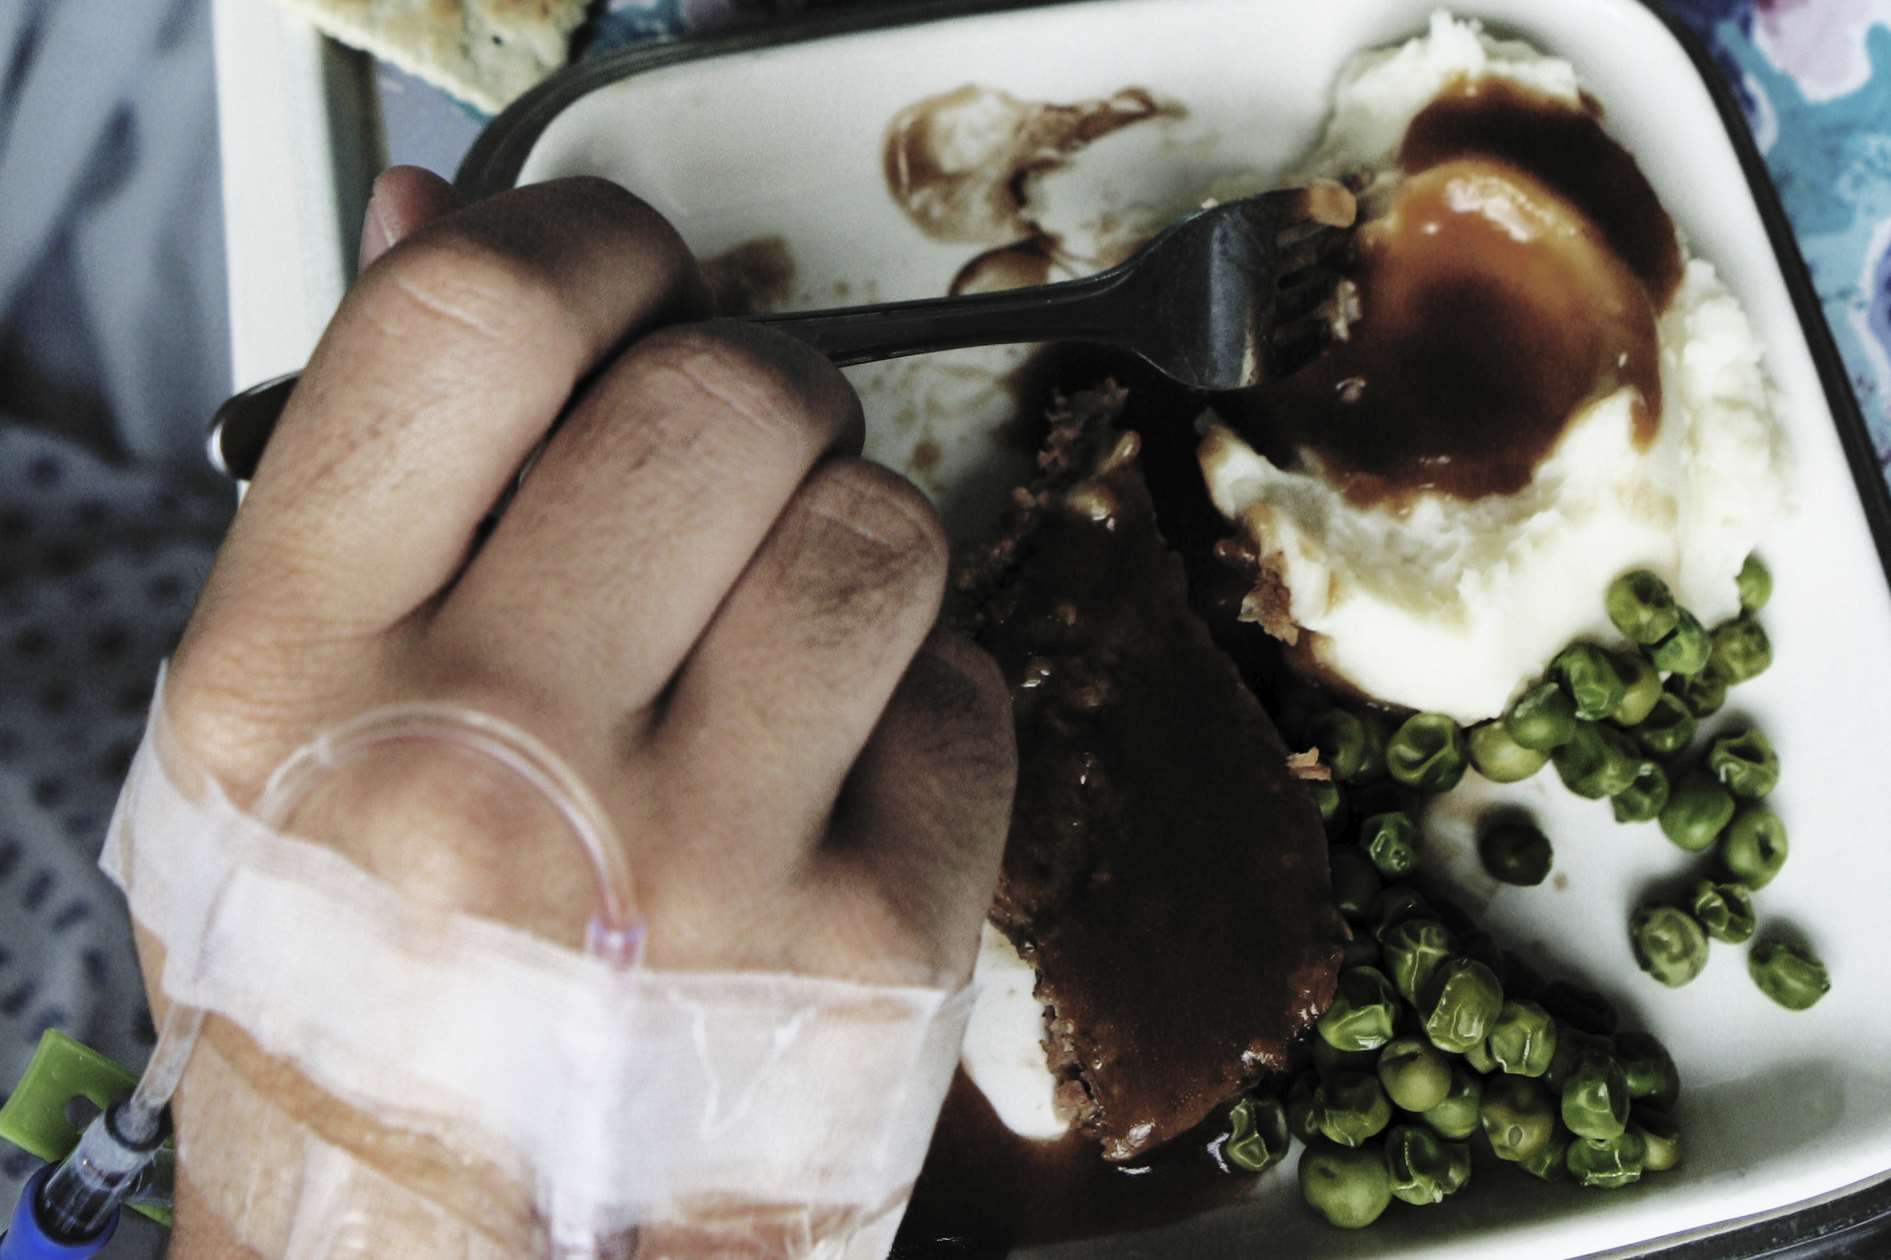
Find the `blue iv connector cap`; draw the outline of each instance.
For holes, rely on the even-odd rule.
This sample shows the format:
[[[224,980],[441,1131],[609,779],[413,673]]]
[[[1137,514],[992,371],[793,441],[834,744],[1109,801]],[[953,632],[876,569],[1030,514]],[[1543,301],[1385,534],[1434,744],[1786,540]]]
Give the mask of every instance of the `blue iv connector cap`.
[[[0,1235],[0,1260],[89,1260],[101,1252],[115,1234],[119,1214],[114,1212],[105,1227],[92,1239],[75,1243],[61,1241],[50,1235],[41,1217],[38,1205],[45,1184],[53,1172],[55,1164],[42,1168],[29,1179],[14,1210],[5,1235]]]

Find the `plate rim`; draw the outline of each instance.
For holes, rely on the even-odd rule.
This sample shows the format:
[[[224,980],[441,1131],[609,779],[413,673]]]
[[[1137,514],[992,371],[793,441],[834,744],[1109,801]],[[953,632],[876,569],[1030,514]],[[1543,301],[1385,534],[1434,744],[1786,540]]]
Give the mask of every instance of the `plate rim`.
[[[894,28],[973,18],[1010,11],[1104,2],[1100,0],[893,0],[872,6],[811,12],[712,36],[676,35],[627,46],[562,68],[517,99],[483,128],[462,160],[453,182],[462,199],[477,200],[512,187],[542,132],[573,101],[606,84],[675,65]],[[1682,49],[1712,102],[1744,176],[1820,381],[1887,586],[1891,586],[1891,473],[1882,464],[1779,193],[1732,87],[1703,40],[1657,0],[1625,0],[1650,14]],[[1738,1217],[1639,1245],[1597,1255],[1637,1255],[1664,1260],[1761,1260],[1765,1257],[1822,1260],[1891,1222],[1891,1167],[1864,1180],[1751,1217]]]

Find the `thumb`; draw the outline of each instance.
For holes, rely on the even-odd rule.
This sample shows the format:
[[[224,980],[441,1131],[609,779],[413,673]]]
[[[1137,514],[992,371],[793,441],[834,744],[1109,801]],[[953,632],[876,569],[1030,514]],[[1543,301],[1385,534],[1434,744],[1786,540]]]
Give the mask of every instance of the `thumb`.
[[[359,254],[359,269],[364,271],[390,248],[415,231],[456,208],[457,197],[451,185],[435,174],[415,166],[394,166],[383,172],[375,181],[364,217]]]

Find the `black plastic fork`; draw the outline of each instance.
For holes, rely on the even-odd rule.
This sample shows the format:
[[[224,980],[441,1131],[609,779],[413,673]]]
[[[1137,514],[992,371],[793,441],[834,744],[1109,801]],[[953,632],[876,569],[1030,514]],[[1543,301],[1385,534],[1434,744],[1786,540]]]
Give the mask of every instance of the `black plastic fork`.
[[[794,336],[842,366],[955,348],[1032,342],[1079,341],[1108,345],[1134,353],[1186,387],[1214,392],[1249,388],[1291,374],[1325,347],[1339,317],[1332,308],[1355,211],[1353,196],[1337,183],[1320,182],[1214,206],[1169,227],[1128,261],[1089,278],[997,292],[758,317],[757,321]],[[239,393],[219,407],[208,435],[212,465],[236,480],[250,479],[297,376],[292,373]]]
[[[842,366],[941,350],[1021,342],[1084,341],[1128,350],[1185,386],[1204,391],[1242,390],[1291,373],[1321,347],[1334,322],[1319,311],[1333,297],[1339,275],[1334,263],[1347,242],[1354,215],[1353,197],[1338,184],[1282,190],[1208,208],[1168,228],[1126,262],[1096,275],[1072,281],[961,296],[766,316],[758,320],[802,340]]]

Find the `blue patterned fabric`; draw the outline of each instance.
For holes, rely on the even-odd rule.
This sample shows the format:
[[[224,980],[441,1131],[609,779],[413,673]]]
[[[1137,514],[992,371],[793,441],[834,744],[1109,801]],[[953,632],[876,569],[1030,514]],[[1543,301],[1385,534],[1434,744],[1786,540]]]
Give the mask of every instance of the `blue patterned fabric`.
[[[1891,465],[1891,0],[1672,0],[1671,8],[1711,44],[1724,71],[1738,89],[1812,275],[1869,426],[1881,465]]]

